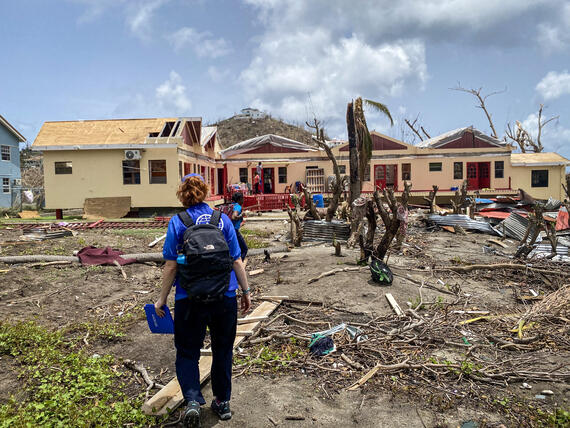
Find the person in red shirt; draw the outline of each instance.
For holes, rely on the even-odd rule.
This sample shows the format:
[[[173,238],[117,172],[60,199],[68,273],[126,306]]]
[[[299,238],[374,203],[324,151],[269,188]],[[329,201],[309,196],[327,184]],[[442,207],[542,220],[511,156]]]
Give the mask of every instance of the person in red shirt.
[[[254,188],[254,192],[255,194],[259,194],[260,192],[260,178],[259,174],[256,173],[256,174],[253,180]]]

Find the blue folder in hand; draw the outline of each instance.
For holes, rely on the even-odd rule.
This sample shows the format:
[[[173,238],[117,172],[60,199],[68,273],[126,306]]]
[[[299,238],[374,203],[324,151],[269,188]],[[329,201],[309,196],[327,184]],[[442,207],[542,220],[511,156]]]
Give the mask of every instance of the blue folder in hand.
[[[169,308],[165,305],[163,308],[166,314],[162,318],[157,315],[153,304],[147,304],[144,308],[146,313],[148,325],[152,333],[165,334],[174,334],[174,323]]]

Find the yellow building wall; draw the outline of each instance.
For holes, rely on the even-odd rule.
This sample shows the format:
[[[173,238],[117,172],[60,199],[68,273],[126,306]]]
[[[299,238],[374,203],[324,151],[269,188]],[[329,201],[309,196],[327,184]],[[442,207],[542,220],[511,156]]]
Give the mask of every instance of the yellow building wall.
[[[565,166],[521,166],[519,167],[511,167],[513,176],[513,187],[516,189],[521,188],[534,198],[541,199],[547,199],[550,197],[560,200],[564,200],[564,192],[561,184],[565,182]],[[548,170],[548,187],[532,187],[532,170]]]
[[[181,206],[176,197],[176,192],[179,180],[176,148],[157,149],[149,148],[141,152],[140,171],[141,184],[123,185],[123,177],[122,162],[124,158],[124,150],[102,150],[44,151],[44,173],[46,200],[46,208],[55,209],[83,208],[85,198],[131,196],[131,207],[168,207]],[[167,170],[167,184],[149,184],[149,160],[166,160]],[[55,174],[55,162],[72,161],[72,174]]]

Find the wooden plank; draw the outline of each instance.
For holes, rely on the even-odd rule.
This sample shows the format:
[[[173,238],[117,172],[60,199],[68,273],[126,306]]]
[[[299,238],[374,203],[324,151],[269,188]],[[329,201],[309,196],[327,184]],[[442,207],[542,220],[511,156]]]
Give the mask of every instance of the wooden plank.
[[[248,272],[249,274],[249,276],[254,276],[260,274],[264,272],[264,269],[262,268],[254,270]]]
[[[500,241],[495,239],[488,239],[487,241],[491,243],[495,244],[503,248],[507,248],[509,246],[503,242]]]
[[[269,318],[267,317],[269,316],[261,316],[257,317],[252,317],[242,318],[238,318],[238,325],[244,324],[251,323],[255,321],[263,321]]]
[[[391,293],[386,293],[385,296],[388,302],[396,314],[400,317],[404,315],[403,311],[402,310],[395,299],[392,295]]]
[[[176,377],[156,394],[144,403],[141,410],[145,415],[163,415],[178,407],[184,400]],[[236,338],[233,345],[234,349],[248,337],[243,333],[251,333],[257,328],[263,320],[269,317],[279,305],[282,301],[264,301],[247,316],[242,320],[242,324],[238,323]],[[204,349],[201,357],[199,361],[200,373],[200,381],[202,386],[209,378],[212,359],[211,355],[203,355],[208,353],[209,349]]]

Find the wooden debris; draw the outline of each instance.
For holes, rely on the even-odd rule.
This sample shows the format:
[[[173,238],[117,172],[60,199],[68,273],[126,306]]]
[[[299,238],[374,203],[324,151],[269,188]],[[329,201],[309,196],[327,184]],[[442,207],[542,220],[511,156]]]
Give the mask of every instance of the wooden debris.
[[[27,211],[25,210],[18,213],[18,216],[23,219],[32,219],[39,218],[40,216],[38,212],[39,211]]]
[[[393,370],[402,368],[407,366],[407,362],[410,360],[407,357],[403,362],[391,365],[383,365],[379,363],[368,372],[360,379],[352,385],[346,389],[350,391],[357,389],[364,384],[376,374],[380,369],[387,370]]]
[[[255,317],[250,317],[242,318],[238,318],[238,325],[250,323],[254,322],[267,320],[270,317],[266,316],[259,316]]]
[[[279,302],[279,303],[284,300],[289,300],[289,297],[287,296],[262,296],[257,299],[262,300],[266,300]]]
[[[114,259],[113,264],[119,268],[124,279],[127,280],[127,275],[125,271],[118,261]]]
[[[491,243],[495,244],[503,248],[508,248],[508,245],[501,241],[494,239],[488,239],[487,241]]]
[[[318,276],[314,278],[309,279],[308,284],[310,284],[319,280],[325,277],[334,275],[334,274],[342,272],[358,271],[361,269],[358,267],[348,267],[344,268],[336,268],[330,271],[324,272],[322,273]]]
[[[349,366],[350,366],[358,370],[363,370],[364,368],[361,364],[352,360],[343,353],[342,352],[341,357]]]
[[[279,425],[277,424],[279,423],[275,421],[272,417],[268,416],[267,415],[268,420],[275,426]]]
[[[300,420],[305,420],[305,417],[301,415],[287,415],[286,417],[285,415],[285,420],[297,420],[302,421]]]
[[[455,228],[452,226],[441,225],[440,227],[444,230],[449,231],[447,232],[455,233]]]
[[[73,262],[69,261],[52,261],[50,262],[43,262],[30,264],[28,267],[41,267],[57,265],[69,265]]]
[[[405,314],[404,313],[395,299],[392,295],[391,293],[386,293],[385,296],[388,302],[392,308],[395,313],[400,317],[401,317]]]
[[[142,407],[142,412],[147,415],[164,415],[181,405],[184,400],[181,390],[176,377],[175,377],[156,394],[144,403]],[[274,302],[262,302],[247,318],[263,317],[268,316],[278,307],[281,301]],[[212,357],[208,355],[202,355],[199,361],[200,375],[200,382],[202,386],[209,378],[212,361]],[[241,324],[237,328],[238,334],[233,344],[234,349],[245,340],[246,336],[240,335],[240,332],[249,332],[258,328],[262,321],[251,321],[253,322]]]
[[[255,276],[260,274],[264,272],[264,269],[262,268],[250,271],[249,272],[249,276]]]
[[[157,238],[147,245],[151,248],[154,247],[157,243],[166,238],[166,234],[163,234],[163,235]]]

